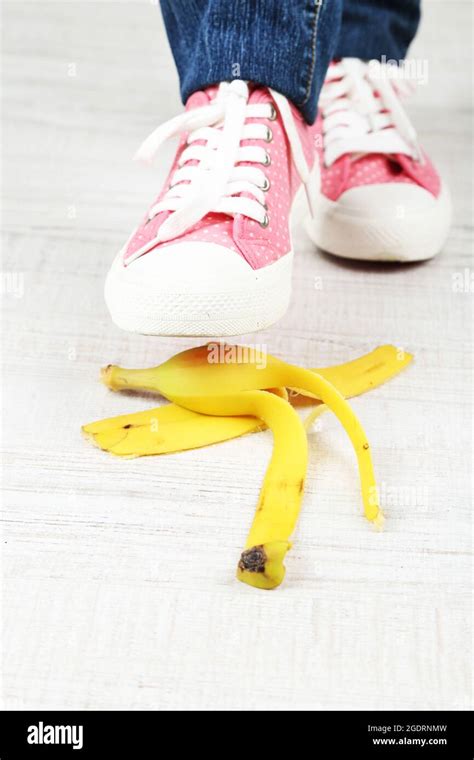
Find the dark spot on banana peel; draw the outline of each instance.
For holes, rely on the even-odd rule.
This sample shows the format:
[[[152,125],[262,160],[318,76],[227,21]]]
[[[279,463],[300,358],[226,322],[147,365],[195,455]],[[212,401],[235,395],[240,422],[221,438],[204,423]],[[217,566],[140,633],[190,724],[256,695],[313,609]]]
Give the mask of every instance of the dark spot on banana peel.
[[[384,363],[383,362],[379,362],[376,364],[371,364],[365,371],[364,369],[364,374],[367,374],[376,372],[380,369],[384,367]]]
[[[125,425],[124,424],[123,429],[129,429],[133,427],[133,424],[131,423],[129,423]]]
[[[246,571],[250,572],[263,573],[265,572],[265,565],[267,558],[263,545],[255,546],[242,552],[238,566],[241,571]]]
[[[299,484],[299,493],[302,493],[304,488],[304,480],[302,479]]]
[[[368,443],[364,443],[363,445],[363,449],[365,450],[369,449],[369,445]]]

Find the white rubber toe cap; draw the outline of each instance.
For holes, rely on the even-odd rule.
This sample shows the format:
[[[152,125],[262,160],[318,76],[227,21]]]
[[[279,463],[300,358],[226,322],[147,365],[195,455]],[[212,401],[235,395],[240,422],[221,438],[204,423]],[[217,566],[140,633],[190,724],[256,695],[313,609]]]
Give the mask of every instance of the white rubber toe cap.
[[[150,277],[158,283],[159,289],[181,294],[185,292],[193,293],[218,289],[222,292],[232,292],[247,286],[253,281],[258,281],[258,270],[253,270],[243,257],[232,250],[214,243],[188,242],[158,248],[138,258],[125,268],[124,276],[128,278],[130,282],[149,283]]]
[[[357,216],[362,215],[366,220],[370,219],[377,222],[382,218],[387,219],[399,220],[408,217],[430,213],[437,203],[437,199],[428,191],[417,185],[406,183],[382,183],[355,187],[344,192],[337,201],[339,212]]]
[[[451,205],[448,191],[444,187],[437,198],[419,185],[405,183],[384,183],[376,185],[369,185],[352,188],[343,193],[337,201],[331,201],[320,194],[316,207],[315,217],[308,221],[308,232],[319,247],[331,253],[348,258],[364,260],[409,262],[431,258],[441,250],[448,234],[451,218]]]
[[[173,244],[155,249],[124,266],[122,252],[116,258],[105,282],[105,298],[114,322],[123,329],[146,334],[173,335],[235,335],[263,328],[280,318],[286,310],[290,298],[292,256],[290,252],[271,265],[255,270],[235,251],[214,243],[191,242]]]

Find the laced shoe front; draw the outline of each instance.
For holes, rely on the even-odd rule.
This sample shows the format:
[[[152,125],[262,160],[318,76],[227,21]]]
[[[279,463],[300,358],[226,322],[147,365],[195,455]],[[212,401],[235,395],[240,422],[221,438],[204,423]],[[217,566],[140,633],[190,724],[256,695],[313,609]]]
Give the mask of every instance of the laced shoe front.
[[[184,113],[156,129],[145,141],[137,153],[137,159],[151,163],[164,140],[181,134],[179,146],[165,185],[124,247],[115,259],[106,281],[105,297],[114,321],[123,329],[148,334],[226,336],[258,330],[278,320],[286,312],[291,292],[292,251],[289,219],[298,189],[310,185],[315,170],[314,132],[283,96],[266,88],[253,87],[242,81],[236,80],[191,95]]]
[[[449,230],[451,211],[449,195],[433,165],[419,143],[416,133],[400,100],[414,91],[413,83],[404,78],[403,71],[376,61],[365,62],[347,58],[331,64],[321,93],[315,137],[321,171],[320,190],[313,204],[316,213],[308,223],[309,233],[319,247],[329,252],[349,258],[384,261],[414,261],[432,257],[442,248]]]

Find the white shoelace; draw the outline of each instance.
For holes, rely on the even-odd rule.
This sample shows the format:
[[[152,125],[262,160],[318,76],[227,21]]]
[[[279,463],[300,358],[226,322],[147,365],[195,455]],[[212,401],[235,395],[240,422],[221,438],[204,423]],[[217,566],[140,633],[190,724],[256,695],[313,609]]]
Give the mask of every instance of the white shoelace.
[[[164,210],[172,212],[159,228],[157,240],[165,242],[184,233],[212,211],[233,216],[240,214],[258,222],[263,228],[269,225],[269,218],[265,202],[265,194],[271,185],[262,168],[270,164],[270,156],[264,146],[240,145],[242,140],[259,140],[269,144],[273,138],[272,130],[267,124],[255,122],[247,123],[247,119],[255,118],[273,121],[278,116],[272,103],[248,104],[249,88],[245,81],[235,80],[230,83],[220,83],[216,98],[207,105],[187,111],[158,127],[144,142],[136,154],[135,159],[150,163],[163,142],[172,136],[187,133],[186,146],[180,157],[178,167],[173,176],[170,187],[162,199],[149,211],[149,220]],[[290,107],[285,97],[270,90],[273,99],[277,105],[290,146],[295,166],[302,181],[306,183],[309,171]]]
[[[331,64],[320,96],[320,106],[323,117],[324,147],[324,160],[326,166],[330,166],[341,156],[345,154],[363,155],[369,153],[393,154],[397,153],[407,155],[418,161],[423,161],[416,133],[396,93],[407,94],[411,85],[398,76],[394,85],[392,68],[377,61],[364,62],[358,59],[345,58],[339,62]]]

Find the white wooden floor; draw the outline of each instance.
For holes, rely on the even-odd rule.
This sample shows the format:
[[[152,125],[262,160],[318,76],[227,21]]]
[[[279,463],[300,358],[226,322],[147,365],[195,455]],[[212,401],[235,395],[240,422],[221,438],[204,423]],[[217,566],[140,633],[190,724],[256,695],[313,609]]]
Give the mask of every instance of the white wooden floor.
[[[112,326],[102,298],[103,279],[111,260],[159,186],[160,178],[129,161],[137,145],[157,124],[180,110],[176,77],[157,8],[147,2],[18,2],[4,2],[4,223],[6,229],[2,278],[6,489],[3,514],[4,706],[8,708],[121,709],[411,709],[470,708],[471,618],[470,394],[472,291],[457,292],[456,275],[472,279],[469,81],[469,2],[426,2],[424,26],[414,51],[430,65],[430,79],[413,111],[425,144],[442,168],[454,194],[455,220],[445,252],[433,263],[387,268],[338,261],[314,251],[303,232],[296,233],[298,251],[292,308],[280,324],[261,334],[241,339],[265,344],[271,352],[306,367],[345,361],[388,341],[415,353],[416,363],[393,382],[353,402],[371,439],[388,519],[384,534],[374,533],[361,517],[356,467],[343,432],[329,415],[311,436],[311,462],[304,504],[284,585],[270,594],[251,589],[234,581],[235,564],[250,522],[272,443],[268,432],[202,450],[173,456],[123,461],[105,455],[81,439],[80,424],[154,404],[151,398],[110,394],[98,381],[99,366],[112,361],[139,367],[158,363],[190,342],[128,335]]]

